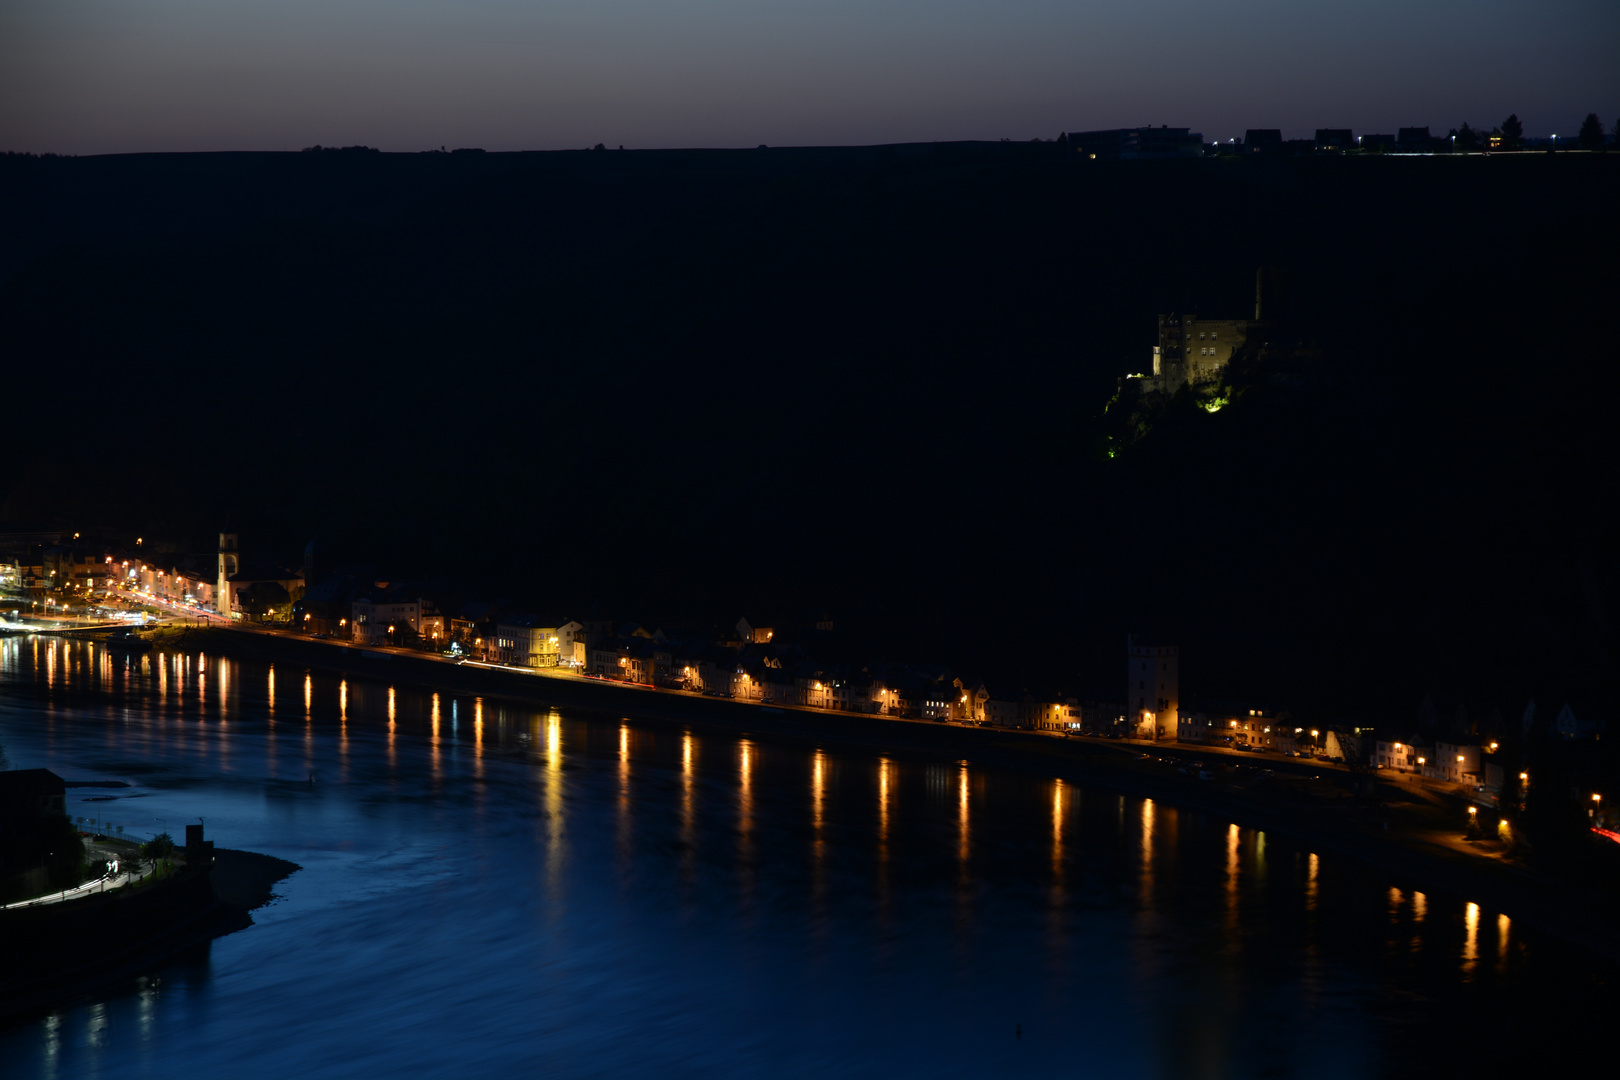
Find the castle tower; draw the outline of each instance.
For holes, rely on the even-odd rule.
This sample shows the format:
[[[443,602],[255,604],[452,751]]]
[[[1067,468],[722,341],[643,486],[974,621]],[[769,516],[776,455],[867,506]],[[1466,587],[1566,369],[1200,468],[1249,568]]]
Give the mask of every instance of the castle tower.
[[[218,577],[215,595],[215,606],[221,614],[230,615],[235,610],[234,599],[229,591],[228,579],[239,571],[238,537],[234,532],[222,531],[219,536],[218,565],[217,569]]]
[[[1176,646],[1158,643],[1150,634],[1130,634],[1127,639],[1128,665],[1127,697],[1132,737],[1175,740],[1179,728],[1179,691],[1178,650]]]
[[[1275,324],[1290,318],[1288,287],[1289,283],[1282,268],[1274,267],[1258,267],[1256,274],[1255,303],[1255,323],[1268,322]]]

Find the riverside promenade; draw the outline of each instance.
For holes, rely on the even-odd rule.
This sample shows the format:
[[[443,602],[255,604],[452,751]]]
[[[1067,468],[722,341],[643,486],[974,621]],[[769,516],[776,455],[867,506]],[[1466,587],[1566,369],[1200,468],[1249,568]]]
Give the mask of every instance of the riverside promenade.
[[[152,637],[157,649],[203,651],[270,663],[289,663],[386,682],[404,682],[452,694],[500,698],[542,708],[563,708],[610,717],[626,716],[673,725],[901,753],[944,761],[963,760],[1156,799],[1286,837],[1316,852],[1345,856],[1383,869],[1394,882],[1484,903],[1620,961],[1620,934],[1601,889],[1547,873],[1516,859],[1495,841],[1467,838],[1466,798],[1315,760],[1248,754],[1170,742],[1148,743],[974,726],[807,707],[779,706],[559,673],[464,662],[405,649],[327,641],[285,631],[215,626],[156,632]]]

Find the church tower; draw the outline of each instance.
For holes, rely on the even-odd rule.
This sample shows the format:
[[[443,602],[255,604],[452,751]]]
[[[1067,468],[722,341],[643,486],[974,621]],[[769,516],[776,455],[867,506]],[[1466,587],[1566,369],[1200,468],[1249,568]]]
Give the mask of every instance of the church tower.
[[[1178,647],[1163,643],[1149,634],[1129,634],[1127,638],[1128,666],[1127,692],[1132,735],[1139,738],[1176,740],[1179,728],[1179,696]]]
[[[229,616],[234,612],[234,605],[227,580],[239,572],[238,538],[236,533],[229,531],[222,531],[219,535],[218,566],[218,577],[215,595],[215,606],[220,613]]]

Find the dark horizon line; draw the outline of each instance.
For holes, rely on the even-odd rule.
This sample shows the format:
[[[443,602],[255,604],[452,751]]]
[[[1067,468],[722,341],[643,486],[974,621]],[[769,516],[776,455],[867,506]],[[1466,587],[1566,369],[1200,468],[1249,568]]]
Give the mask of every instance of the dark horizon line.
[[[627,146],[623,144],[491,150],[474,146],[441,147],[412,150],[385,149],[364,143],[332,146],[316,143],[296,149],[259,149],[129,150],[100,153],[80,153],[8,149],[0,153],[3,157],[61,158],[100,158],[153,156],[278,155],[312,152],[360,151],[395,156],[466,153],[513,155],[520,154],[557,154],[610,151],[615,152],[662,153],[851,150],[938,146],[1050,145],[1059,142],[1059,137],[1100,131],[1179,130],[1162,124],[1063,131],[1057,136],[1020,138],[1000,137],[849,143],[659,146]],[[1538,135],[1526,132],[1520,136],[1523,142],[1538,144],[1538,149],[1550,141],[1568,139],[1571,152],[1581,152],[1577,145],[1578,133],[1563,134],[1554,132]],[[1319,131],[1351,131],[1355,128],[1311,128],[1309,135],[1291,139],[1283,129],[1246,127],[1245,131],[1280,131],[1285,142],[1313,137]],[[1204,142],[1205,148],[1219,148],[1234,145],[1237,141],[1216,139]],[[1385,153],[1380,156],[1452,156],[1448,153],[1404,153]],[[1607,134],[1620,150],[1620,119]],[[1493,128],[1477,127],[1471,129],[1476,135],[1488,136]],[[1460,127],[1430,137],[1439,141]],[[1511,153],[1516,151],[1497,149],[1493,153]],[[1428,128],[1432,125],[1404,125]]]

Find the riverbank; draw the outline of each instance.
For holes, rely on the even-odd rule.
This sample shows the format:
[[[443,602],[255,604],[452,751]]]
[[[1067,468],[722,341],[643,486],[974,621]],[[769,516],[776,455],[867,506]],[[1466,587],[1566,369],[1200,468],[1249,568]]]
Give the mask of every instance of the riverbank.
[[[0,912],[0,956],[0,1022],[23,1022],[43,1012],[148,973],[190,951],[206,948],[210,941],[252,925],[251,911],[271,901],[274,885],[300,869],[295,863],[255,853],[217,848],[211,867],[179,873],[171,878],[129,890],[91,896],[40,907]]]
[[[1236,759],[1177,744],[1150,746],[811,709],[765,709],[754,703],[571,677],[549,677],[479,665],[458,665],[403,651],[374,649],[246,630],[190,627],[160,630],[150,636],[159,649],[204,651],[270,663],[292,663],[331,672],[413,684],[450,694],[498,698],[540,708],[557,708],[724,732],[954,761],[1028,773],[1158,800],[1282,837],[1316,853],[1351,859],[1378,868],[1401,888],[1454,895],[1620,962],[1620,932],[1608,916],[1603,895],[1577,882],[1559,879],[1503,857],[1492,845],[1463,843],[1465,821],[1436,809],[1399,784],[1377,781],[1371,795],[1352,795],[1343,774],[1291,759]],[[1209,764],[1207,780],[1188,763],[1201,760]]]

